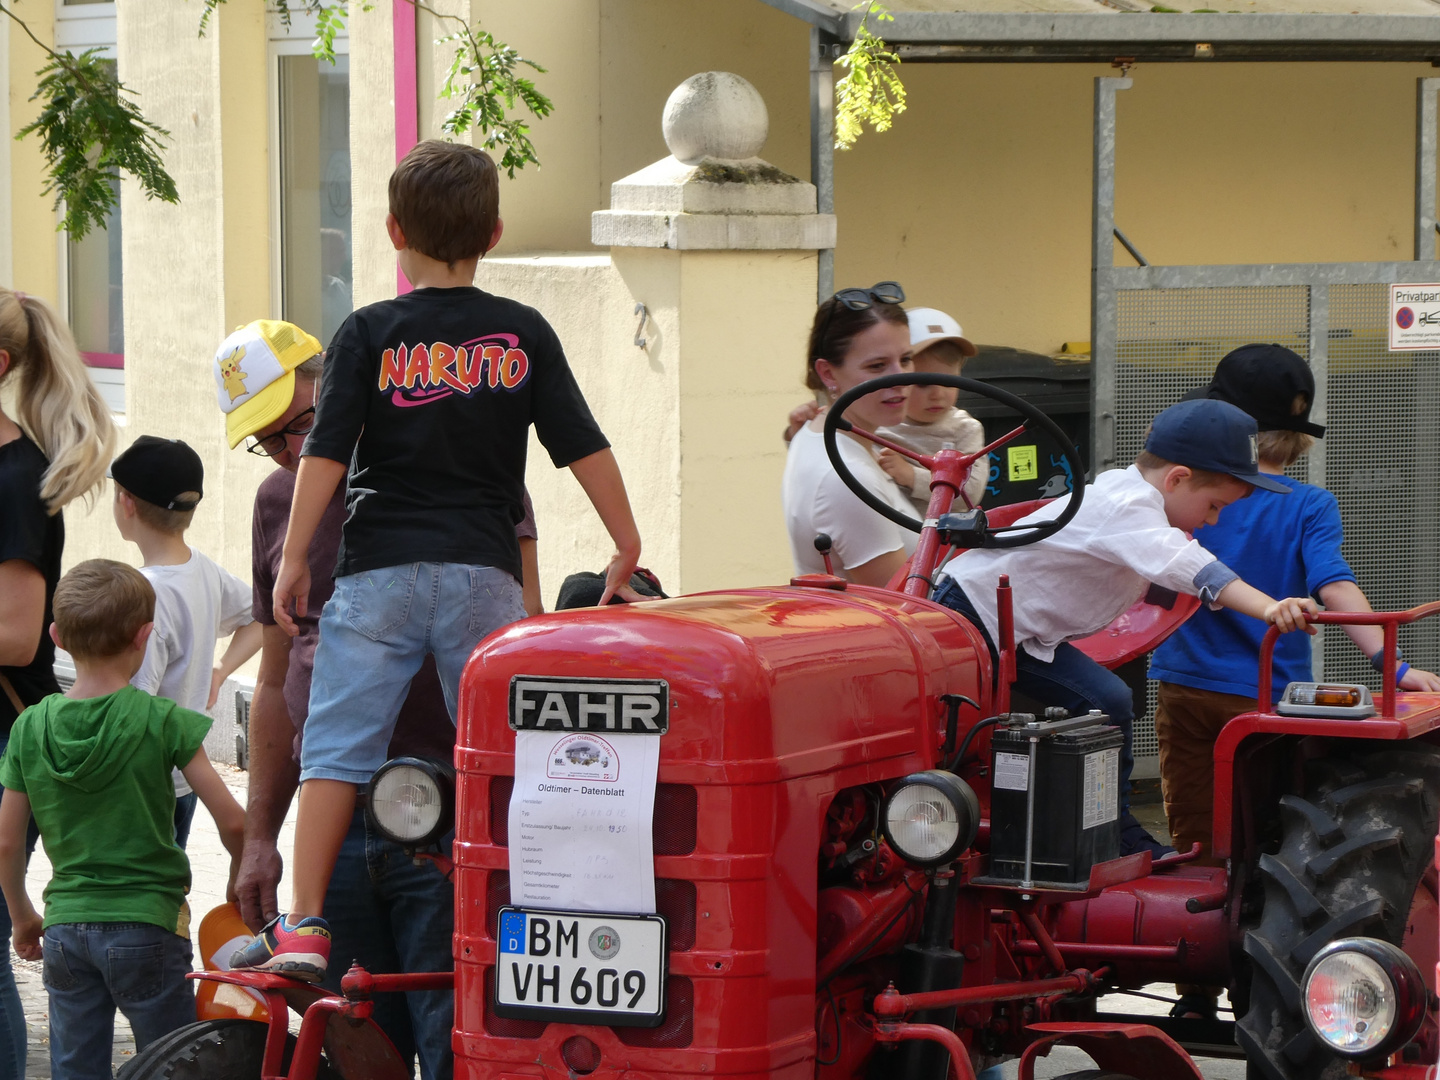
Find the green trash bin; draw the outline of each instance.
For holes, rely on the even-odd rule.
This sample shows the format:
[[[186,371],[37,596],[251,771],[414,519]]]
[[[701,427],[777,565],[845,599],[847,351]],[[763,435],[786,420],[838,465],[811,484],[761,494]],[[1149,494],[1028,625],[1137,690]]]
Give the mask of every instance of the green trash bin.
[[[1088,355],[1065,359],[1005,346],[980,345],[978,355],[964,363],[963,376],[988,383],[1027,401],[1047,414],[1070,438],[1088,472],[1090,468],[1091,436],[1090,364]],[[990,507],[1063,495],[1085,479],[1070,476],[1060,449],[1045,432],[1026,433],[990,455],[988,480],[980,505]],[[1017,414],[990,399],[962,392],[956,404],[983,423],[987,444],[1014,429],[1021,422]]]

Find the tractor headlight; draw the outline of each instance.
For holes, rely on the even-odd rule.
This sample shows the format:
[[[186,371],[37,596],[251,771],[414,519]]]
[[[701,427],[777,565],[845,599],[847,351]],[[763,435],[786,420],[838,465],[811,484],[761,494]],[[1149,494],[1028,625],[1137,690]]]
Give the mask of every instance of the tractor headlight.
[[[372,777],[367,790],[367,816],[379,833],[394,842],[409,847],[423,847],[435,842],[451,829],[454,818],[454,770],[450,764],[430,759],[402,757],[385,762]]]
[[[1404,952],[1387,942],[1365,938],[1337,939],[1316,954],[1308,966],[1302,981],[1303,1011],[1310,1030],[1333,1052],[1352,1059],[1379,1058],[1392,1054],[1414,1038],[1424,1020],[1428,992],[1418,967]]]
[[[931,770],[910,775],[891,791],[883,805],[882,830],[891,847],[905,860],[916,865],[938,865],[951,861],[972,844],[978,828],[980,813],[978,798],[968,784],[953,773]]]

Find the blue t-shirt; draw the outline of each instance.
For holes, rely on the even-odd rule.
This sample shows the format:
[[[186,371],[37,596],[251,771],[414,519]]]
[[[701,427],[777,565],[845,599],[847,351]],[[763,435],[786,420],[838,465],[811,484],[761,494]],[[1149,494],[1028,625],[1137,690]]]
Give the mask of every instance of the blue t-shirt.
[[[1336,498],[1324,489],[1279,475],[1276,479],[1291,488],[1291,494],[1283,495],[1258,489],[1223,510],[1216,525],[1198,529],[1194,537],[1247,583],[1276,599],[1317,594],[1320,588],[1333,582],[1357,580],[1341,553],[1343,531]],[[1214,611],[1202,608],[1153,653],[1149,674],[1152,679],[1222,693],[1253,697],[1257,694],[1260,642],[1268,627],[1260,620],[1227,609]],[[1277,699],[1288,682],[1312,679],[1310,636],[1294,632],[1280,638],[1274,653],[1273,695]]]

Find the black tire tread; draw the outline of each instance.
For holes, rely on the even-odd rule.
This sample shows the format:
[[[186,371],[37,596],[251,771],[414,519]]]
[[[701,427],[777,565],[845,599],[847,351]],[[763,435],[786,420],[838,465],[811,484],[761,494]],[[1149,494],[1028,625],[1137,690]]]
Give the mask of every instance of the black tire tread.
[[[1283,838],[1280,852],[1260,858],[1259,873],[1265,900],[1258,922],[1246,932],[1242,949],[1252,962],[1248,1009],[1236,1023],[1236,1037],[1249,1062],[1249,1075],[1267,1080],[1341,1080],[1348,1075],[1342,1060],[1324,1051],[1305,1025],[1300,1010],[1300,980],[1310,959],[1322,946],[1339,937],[1362,934],[1400,944],[1413,898],[1431,858],[1440,804],[1440,747],[1422,743],[1388,744],[1358,742],[1343,746],[1344,758],[1327,758],[1307,763],[1305,797],[1287,796],[1280,801]]]
[[[199,1022],[182,1028],[152,1043],[122,1068],[115,1080],[259,1080],[269,1025],[236,1017]],[[339,1075],[322,1057],[316,1075],[316,1080],[341,1080]],[[295,1042],[293,1034],[288,1036],[281,1070],[288,1069]]]

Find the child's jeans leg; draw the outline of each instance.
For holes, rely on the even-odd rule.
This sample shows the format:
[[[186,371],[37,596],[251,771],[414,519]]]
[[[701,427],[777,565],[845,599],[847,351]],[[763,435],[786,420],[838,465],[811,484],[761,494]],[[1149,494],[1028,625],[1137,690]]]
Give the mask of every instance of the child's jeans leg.
[[[117,1006],[131,1024],[138,1050],[169,1032],[195,1021],[194,987],[183,977],[191,969],[192,951],[190,942],[158,926],[143,923],[57,924],[46,929],[44,937],[44,982],[48,992],[52,1074],[56,1080],[106,1080],[110,1079],[115,1010]]]
[[[521,584],[505,571],[489,566],[450,564],[440,564],[439,599],[435,610],[431,644],[444,696],[453,721],[457,717],[459,681],[465,666],[478,643],[493,632],[525,617]]]
[[[315,653],[308,716],[304,726],[301,754],[301,782],[322,778],[363,786],[384,761],[402,703],[428,649],[430,613],[433,607],[439,563],[411,563],[339,577],[320,617],[320,639]]]
[[[1015,688],[1046,706],[1060,706],[1074,714],[1096,709],[1108,715],[1111,723],[1120,728],[1123,738],[1120,761],[1120,815],[1122,819],[1130,812],[1130,775],[1133,768],[1132,745],[1133,698],[1130,687],[1118,676],[1100,665],[1069,643],[1062,643],[1056,649],[1053,661],[1046,663],[1031,656],[1022,648],[1017,650]]]

